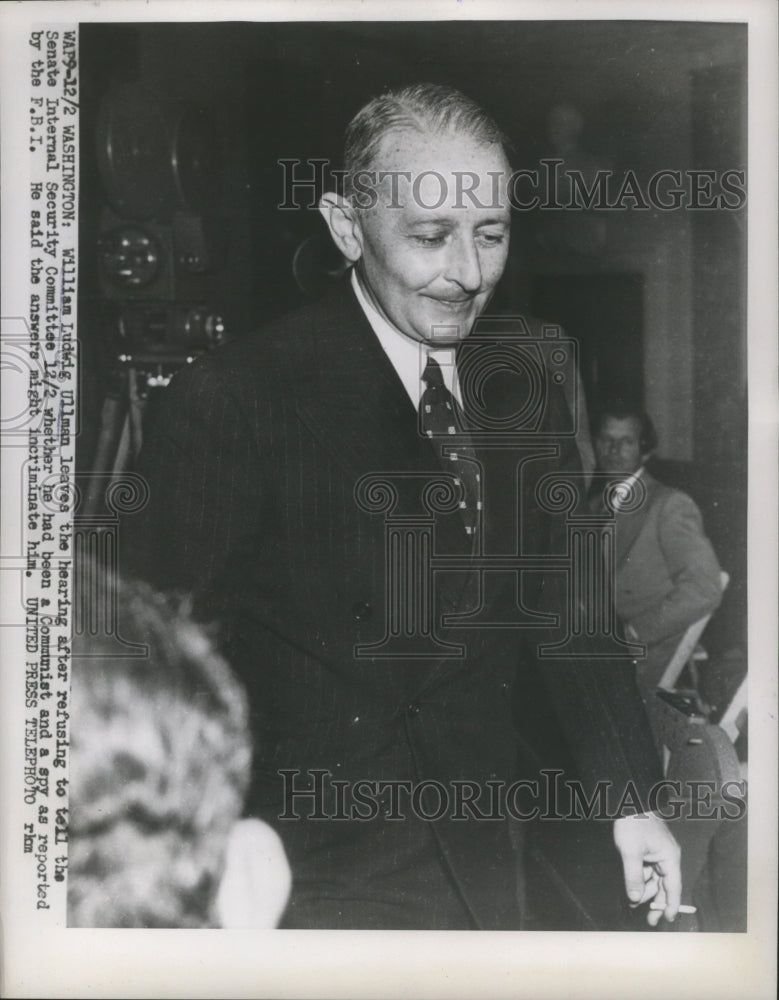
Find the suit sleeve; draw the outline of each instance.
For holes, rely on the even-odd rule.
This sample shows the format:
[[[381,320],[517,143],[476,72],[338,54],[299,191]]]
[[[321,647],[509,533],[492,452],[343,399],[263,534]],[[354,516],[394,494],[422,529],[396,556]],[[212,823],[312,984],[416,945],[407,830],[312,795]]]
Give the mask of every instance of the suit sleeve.
[[[720,603],[722,594],[720,568],[711,544],[704,533],[701,515],[695,503],[685,494],[674,491],[663,505],[658,517],[658,537],[661,550],[672,586],[661,602],[632,619],[630,623],[635,630],[640,642],[653,644],[680,633],[701,617],[714,611]]]
[[[145,509],[133,517],[123,533],[120,564],[123,571],[165,589],[204,593],[227,562],[228,553],[252,530],[260,515],[261,499],[254,447],[247,421],[230,390],[230,384],[207,362],[182,371],[172,382],[151,421],[137,469],[146,481],[149,501]]]

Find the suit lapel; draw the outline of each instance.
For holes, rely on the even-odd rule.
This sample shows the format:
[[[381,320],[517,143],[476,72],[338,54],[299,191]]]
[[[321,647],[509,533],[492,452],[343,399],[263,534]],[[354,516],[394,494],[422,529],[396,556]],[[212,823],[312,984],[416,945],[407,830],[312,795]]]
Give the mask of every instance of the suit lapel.
[[[648,473],[644,472],[641,476],[646,492],[643,502],[637,510],[632,512],[619,512],[615,515],[616,535],[616,565],[618,570],[623,567],[632,548],[646,524],[652,507],[656,500],[661,485]]]
[[[420,432],[418,415],[400,379],[373,332],[350,287],[346,285],[334,292],[325,306],[326,322],[311,341],[311,349],[316,355],[315,376],[298,396],[298,416],[321,445],[328,450],[355,486],[366,476],[387,477],[398,490],[397,514],[422,513],[420,496],[425,482],[442,471],[441,463],[431,443]],[[465,534],[459,515],[436,517],[437,550],[441,552],[460,551]]]
[[[425,485],[446,474],[431,442],[420,433],[417,412],[348,285],[335,291],[322,304],[324,321],[312,335],[308,344],[317,363],[307,366],[307,384],[296,386],[297,415],[320,446],[328,452],[356,489],[366,477],[391,484],[397,503],[384,517],[408,517],[427,513],[421,499]],[[458,510],[434,517],[434,553],[439,555],[470,554],[470,542]],[[469,573],[460,572],[435,573],[436,608],[439,614],[460,611]],[[416,662],[409,674],[411,687],[426,683],[428,677],[437,673],[438,660]],[[449,634],[440,637],[449,643]]]

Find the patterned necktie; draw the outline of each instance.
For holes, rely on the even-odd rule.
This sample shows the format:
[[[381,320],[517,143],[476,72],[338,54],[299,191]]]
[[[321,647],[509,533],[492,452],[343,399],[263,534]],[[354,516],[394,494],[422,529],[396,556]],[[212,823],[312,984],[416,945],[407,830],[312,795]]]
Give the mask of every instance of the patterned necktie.
[[[474,535],[478,529],[482,505],[480,498],[480,477],[474,451],[469,436],[463,427],[462,412],[444,383],[442,372],[439,363],[430,355],[422,379],[426,387],[420,399],[420,419],[422,431],[435,442],[436,450],[444,468],[449,468],[456,475],[455,484],[461,487],[463,494],[460,504],[460,512],[468,535]]]

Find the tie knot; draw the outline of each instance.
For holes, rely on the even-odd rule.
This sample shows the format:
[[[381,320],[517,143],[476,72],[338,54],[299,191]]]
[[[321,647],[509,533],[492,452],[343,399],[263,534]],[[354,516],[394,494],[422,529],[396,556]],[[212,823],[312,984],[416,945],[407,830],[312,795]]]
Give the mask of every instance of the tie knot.
[[[427,364],[421,378],[427,386],[432,389],[439,389],[444,388],[444,383],[442,371],[438,362],[429,354]]]

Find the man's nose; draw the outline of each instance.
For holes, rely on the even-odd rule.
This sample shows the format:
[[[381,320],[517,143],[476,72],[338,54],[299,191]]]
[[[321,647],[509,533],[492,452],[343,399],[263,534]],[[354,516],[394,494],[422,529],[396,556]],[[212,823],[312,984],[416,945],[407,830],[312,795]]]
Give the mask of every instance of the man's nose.
[[[471,239],[465,238],[453,241],[449,258],[447,262],[446,277],[460,285],[464,290],[472,293],[478,291],[481,286],[482,280],[481,264],[478,249]]]

